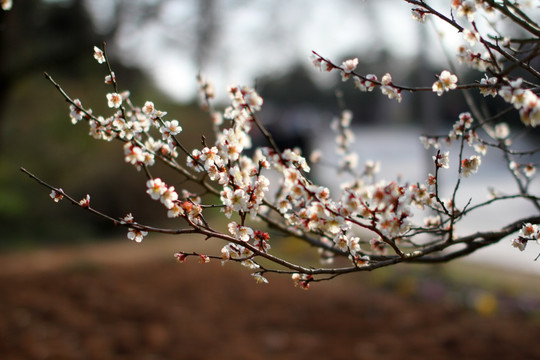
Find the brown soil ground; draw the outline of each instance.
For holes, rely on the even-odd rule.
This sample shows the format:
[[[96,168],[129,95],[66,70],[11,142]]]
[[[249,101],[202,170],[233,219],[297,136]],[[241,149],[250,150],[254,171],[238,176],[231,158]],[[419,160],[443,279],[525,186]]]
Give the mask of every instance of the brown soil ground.
[[[273,276],[268,285],[257,285],[242,267],[232,264],[222,267],[217,261],[203,265],[190,258],[186,264],[177,264],[169,255],[175,250],[169,245],[135,247],[130,241],[81,248],[45,250],[29,253],[0,255],[0,359],[349,359],[540,359],[540,319],[537,314],[496,312],[486,316],[457,302],[444,301],[436,296],[399,295],[395,290],[353,277],[313,285],[309,292],[294,288],[289,278]]]

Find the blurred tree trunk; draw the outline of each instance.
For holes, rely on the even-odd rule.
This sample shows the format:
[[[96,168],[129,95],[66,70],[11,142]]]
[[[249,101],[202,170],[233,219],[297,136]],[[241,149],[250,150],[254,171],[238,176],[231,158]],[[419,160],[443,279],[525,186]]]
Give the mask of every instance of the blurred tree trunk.
[[[198,4],[197,42],[195,52],[195,60],[201,69],[205,68],[209,61],[211,56],[211,52],[216,40],[217,24],[217,15],[216,0],[200,0]]]
[[[90,45],[96,41],[96,36],[82,0],[57,3],[49,3],[36,0],[15,1],[12,11],[0,12],[0,69],[0,127],[5,120],[2,115],[8,105],[10,94],[17,81],[23,80],[25,76],[31,75],[35,76],[38,72],[49,71],[53,68],[64,70],[71,70],[77,67],[82,54],[92,53]]]

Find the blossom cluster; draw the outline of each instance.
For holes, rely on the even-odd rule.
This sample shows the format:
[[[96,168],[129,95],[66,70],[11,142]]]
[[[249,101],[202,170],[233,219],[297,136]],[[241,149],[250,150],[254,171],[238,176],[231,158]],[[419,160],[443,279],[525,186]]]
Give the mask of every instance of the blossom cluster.
[[[477,6],[479,7],[484,5],[483,1],[478,2],[470,0],[452,0],[451,4],[452,8],[456,11],[457,16],[462,17],[466,17],[469,21],[473,21],[477,10]]]
[[[518,235],[518,237],[512,240],[512,246],[517,247],[520,251],[524,251],[529,240],[530,241],[537,241],[540,245],[540,231],[537,224],[528,223],[523,225]]]
[[[62,192],[64,191],[61,189],[57,189],[59,190],[52,190],[50,194],[50,196],[53,200],[53,201],[57,203],[62,200],[64,196],[63,196]]]
[[[154,200],[159,200],[168,211],[167,214],[169,218],[175,218],[180,216],[184,217],[193,223],[201,223],[200,216],[202,212],[202,208],[197,202],[201,200],[197,197],[193,197],[193,195],[186,191],[183,192],[183,199],[180,199],[178,194],[173,186],[169,186],[159,178],[147,180],[147,194]]]
[[[260,109],[263,99],[252,89],[248,88],[230,87],[229,91],[233,104],[225,110],[224,118],[232,123],[232,127],[224,127],[217,135],[215,146],[196,149],[187,157],[187,166],[198,172],[205,172],[211,180],[216,182],[223,187],[220,196],[225,214],[228,218],[235,212],[248,213],[255,216],[265,197],[269,184],[268,178],[261,174],[262,170],[270,168],[270,164],[262,150],[256,152],[252,158],[242,154],[244,150],[251,148],[251,139],[248,134],[252,127],[254,112]]]
[[[485,97],[490,96],[494,97],[499,96],[505,101],[513,106],[519,112],[521,120],[527,126],[535,127],[540,124],[540,101],[538,95],[531,89],[523,87],[523,78],[517,78],[513,81],[506,77],[500,80],[496,77],[486,77],[480,80],[480,92]]]
[[[328,188],[311,184],[296,170],[288,169],[281,185],[286,195],[279,199],[280,210],[290,225],[308,232],[328,234],[328,245],[348,255],[352,261],[367,264],[369,260],[368,252],[360,247],[362,243],[374,245],[374,242],[362,241],[356,234],[356,229],[361,228],[368,229],[377,235],[376,239],[380,246],[372,246],[373,253],[378,253],[386,244],[395,242],[410,229],[412,216],[411,205],[416,205],[420,207],[429,206],[433,195],[428,193],[425,185],[419,186],[412,186],[400,185],[395,182],[387,183],[383,181],[370,185],[357,182],[346,187],[337,201],[332,199]]]
[[[497,58],[493,59],[488,51],[482,52],[476,50],[465,45],[460,45],[457,50],[457,58],[459,62],[467,65],[468,66],[481,72],[485,72],[488,70],[500,65]],[[480,38],[478,33],[469,33],[465,32],[465,39],[469,45],[472,43],[476,44],[476,39]]]
[[[457,86],[457,76],[452,74],[448,71],[444,69],[438,77],[438,79],[432,86],[432,90],[437,93],[438,96],[440,96],[445,92],[455,89]]]
[[[268,241],[270,237],[268,233],[258,230],[254,231],[249,227],[240,225],[233,221],[228,224],[229,231],[235,239],[239,239],[241,243],[229,243],[221,248],[221,258],[223,263],[231,260],[240,262],[244,266],[252,270],[256,270],[260,268],[259,264],[253,260],[255,256],[252,250],[249,249],[247,244],[252,241],[256,250],[267,253],[270,248]],[[268,281],[259,271],[252,274],[257,283],[267,283]],[[241,244],[245,242],[245,246]]]
[[[293,273],[291,277],[294,282],[295,286],[299,286],[301,288],[305,290],[308,290],[310,281],[313,280],[313,276],[304,274],[294,273]]]
[[[501,86],[498,95],[504,99],[508,103],[512,104],[519,111],[521,119],[524,124],[534,127],[540,124],[540,99],[531,89],[522,89],[523,79],[518,77],[516,80],[510,81],[506,79],[503,81],[508,84]],[[491,81],[495,83],[495,80]]]
[[[90,129],[89,134],[95,138],[108,141],[119,139],[125,142],[124,149],[125,161],[140,169],[154,164],[156,155],[174,158],[178,157],[178,145],[175,136],[181,133],[182,129],[178,120],[162,120],[167,112],[157,110],[151,101],[146,101],[143,107],[133,106],[129,98],[129,91],[120,92],[114,91],[105,95],[109,108],[117,110],[110,117],[94,116],[92,110],[84,107],[79,99],[74,99],[70,107],[70,116],[72,123],[76,124],[83,119],[88,121]],[[105,52],[96,46],[94,50],[94,57],[98,63],[102,64],[106,62]],[[105,83],[117,85],[113,72],[105,78]],[[161,139],[155,137],[152,132],[153,129],[161,135]]]
[[[472,126],[473,119],[470,113],[460,113],[458,120],[454,124],[448,135],[444,137],[435,137],[421,136],[420,140],[424,145],[426,149],[433,147],[438,150],[441,145],[441,139],[448,146],[458,139],[463,139],[462,144],[467,144],[474,149],[477,154],[463,159],[460,164],[459,171],[465,178],[477,172],[481,163],[481,159],[480,155],[485,155],[487,151],[485,144],[480,138]],[[439,153],[434,158],[435,163],[438,168],[449,168],[449,152]]]
[[[339,70],[341,75],[342,81],[347,81],[352,77],[356,87],[361,91],[372,91],[375,87],[379,86],[382,94],[386,96],[390,99],[394,99],[401,103],[402,99],[402,87],[394,84],[390,73],[385,73],[380,80],[373,74],[369,74],[362,76],[354,72],[358,64],[358,58],[345,60],[339,67],[316,53],[312,53],[311,58],[312,64],[319,70],[327,70],[325,71]],[[436,93],[440,96],[445,92],[456,89],[457,87],[457,76],[451,73],[446,69],[438,76],[438,80],[432,85],[432,91]]]
[[[496,46],[487,44],[486,38],[493,38],[492,34],[483,35],[479,32],[476,20],[477,13],[481,11],[487,16],[496,14],[492,4],[486,1],[453,0],[451,6],[456,11],[456,15],[469,21],[471,28],[464,28],[462,32],[467,45],[459,45],[457,53],[458,60],[483,73],[488,72],[495,75],[505,67],[503,61],[509,57],[509,53],[514,52],[512,45],[512,39],[500,37]],[[540,102],[536,93],[532,90],[530,85],[524,86],[523,79],[519,77],[512,79],[507,76],[489,76],[485,75],[480,81],[480,92],[485,96],[499,96],[519,110],[522,122],[526,125],[535,127],[540,123]],[[524,2],[519,4],[520,8],[532,7],[532,2]],[[481,45],[483,51],[475,49],[476,45]],[[492,50],[497,46],[502,48],[496,52]]]
[[[536,173],[536,167],[534,164],[530,163],[524,164],[520,164],[512,160],[509,164],[509,169],[513,172],[516,177],[520,178],[525,177],[525,179],[532,179],[532,178]]]
[[[379,82],[377,75],[369,74],[362,76],[354,72],[359,62],[357,58],[345,60],[339,67],[328,60],[315,53],[311,54],[311,60],[316,69],[330,71],[335,70],[339,70],[341,75],[342,81],[347,81],[352,77],[355,84],[355,87],[362,91],[372,91],[375,87],[380,86],[382,94],[387,96],[390,99],[394,99],[401,103],[402,98],[401,93],[401,89],[393,84],[391,74],[386,73]]]

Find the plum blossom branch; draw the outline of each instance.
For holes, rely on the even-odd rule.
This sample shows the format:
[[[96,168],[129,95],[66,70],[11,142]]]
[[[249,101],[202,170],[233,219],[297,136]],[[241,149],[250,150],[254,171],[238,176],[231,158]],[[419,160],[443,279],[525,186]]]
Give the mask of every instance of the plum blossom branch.
[[[130,221],[128,221],[124,218],[114,218],[90,206],[90,196],[86,195],[82,200],[77,200],[73,197],[69,195],[63,190],[60,188],[55,187],[47,183],[26,169],[22,167],[19,169],[41,185],[51,190],[53,195],[52,197],[55,202],[58,202],[65,197],[70,203],[88,211],[111,222],[116,226],[125,226],[139,230],[144,230],[144,231],[169,234],[186,234],[195,233],[194,229],[169,229],[161,228],[145,225]]]
[[[477,24],[478,12],[497,11],[533,35],[538,27],[523,10],[506,0],[503,5],[489,1],[452,0],[450,14],[446,15],[421,0],[404,0],[417,7],[412,9],[413,17],[422,22],[429,16],[451,25],[471,47],[461,46],[457,52],[458,59],[481,72],[482,77],[472,83],[460,83],[453,66],[435,75],[432,85],[412,87],[395,83],[390,72],[380,76],[359,73],[357,58],[347,59],[338,65],[313,50],[312,63],[321,70],[338,72],[343,82],[352,79],[359,90],[369,92],[378,88],[384,96],[401,102],[403,92],[432,92],[440,96],[450,91],[462,91],[474,116],[467,112],[462,112],[447,135],[424,135],[421,140],[427,150],[433,148],[434,174],[426,174],[421,182],[405,183],[401,180],[379,180],[376,176],[380,164],[375,161],[366,161],[363,169],[357,170],[358,155],[352,149],[353,135],[350,126],[354,115],[342,106],[341,115],[332,122],[339,162],[315,150],[310,164],[300,150],[279,147],[258,114],[263,105],[263,98],[251,87],[234,85],[229,87],[230,105],[220,112],[213,106],[214,90],[210,82],[199,75],[201,108],[209,113],[215,135],[213,142],[203,136],[200,146],[191,150],[182,142],[182,120],[170,119],[149,100],[139,107],[131,101],[129,92],[120,90],[104,45],[94,48],[94,58],[106,68],[105,83],[112,86],[112,92],[106,94],[105,99],[112,114],[105,116],[95,115],[77,99],[73,99],[46,73],[47,78],[69,104],[71,123],[88,123],[90,136],[100,140],[121,142],[125,161],[144,175],[147,196],[160,203],[166,216],[181,221],[184,227],[179,229],[164,229],[140,224],[129,214],[122,218],[115,218],[92,208],[89,195],[78,201],[59,188],[53,187],[23,168],[23,172],[50,190],[52,201],[58,202],[64,199],[115,224],[127,227],[129,239],[139,243],[152,232],[176,235],[197,234],[206,239],[215,239],[226,243],[217,254],[203,254],[182,250],[174,255],[180,263],[193,256],[203,263],[213,260],[239,263],[251,270],[256,283],[268,283],[267,274],[289,274],[295,285],[307,289],[312,282],[330,280],[343,274],[372,270],[401,263],[432,263],[448,261],[469,254],[518,232],[510,244],[522,251],[530,241],[539,241],[540,215],[530,215],[494,230],[458,236],[458,226],[465,217],[499,201],[514,199],[532,202],[540,212],[540,198],[530,191],[537,165],[532,161],[515,162],[517,156],[538,154],[538,150],[515,150],[505,120],[511,113],[518,113],[524,128],[540,125],[539,73],[534,66],[539,47],[524,39],[508,39],[495,31],[496,37],[484,34]],[[501,151],[505,162],[515,181],[516,190],[506,196],[492,191],[490,200],[478,201],[476,194],[468,195],[464,204],[457,204],[459,194],[465,194],[469,177],[474,176],[482,165],[488,148]],[[286,258],[272,249],[275,235],[281,235],[283,241],[302,241],[319,251],[321,266],[315,266]],[[311,166],[332,163],[335,169],[350,178],[335,192],[309,178]],[[500,98],[509,104],[507,109],[491,116],[482,116],[468,90],[478,90],[481,95]],[[157,161],[176,171],[180,181],[161,178],[153,167]],[[443,198],[440,183],[445,182],[450,171],[458,174],[448,198]],[[255,128],[266,140],[266,145],[254,148],[251,136]],[[226,225],[207,215],[212,211],[221,213],[226,220]],[[199,184],[196,194],[182,188],[186,182]],[[457,161],[451,160],[450,154],[452,142],[458,147]],[[338,257],[345,261],[336,267],[331,264]],[[475,51],[474,46],[482,48],[485,54]]]

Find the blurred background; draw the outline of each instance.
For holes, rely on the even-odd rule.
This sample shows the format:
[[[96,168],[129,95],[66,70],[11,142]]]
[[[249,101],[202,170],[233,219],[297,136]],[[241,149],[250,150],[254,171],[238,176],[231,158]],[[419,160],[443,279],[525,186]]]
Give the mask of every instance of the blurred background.
[[[0,12],[0,294],[0,353],[5,359],[44,358],[207,358],[199,349],[216,349],[223,358],[309,358],[381,356],[402,359],[424,351],[425,358],[498,357],[540,358],[539,347],[515,345],[540,332],[537,276],[540,266],[533,260],[539,252],[533,245],[522,254],[505,241],[470,258],[497,267],[498,271],[459,261],[454,267],[404,268],[337,281],[335,285],[317,284],[314,295],[297,294],[288,279],[272,278],[268,288],[255,287],[248,274],[212,265],[207,272],[193,263],[182,268],[170,263],[176,244],[157,237],[137,248],[125,238],[125,231],[66,203],[53,204],[47,191],[18,170],[22,166],[77,198],[90,194],[95,208],[116,217],[132,212],[138,221],[159,226],[176,226],[174,222],[163,220],[163,207],[145,196],[144,176],[124,162],[121,144],[92,140],[85,124],[70,125],[68,104],[42,74],[46,70],[68,93],[98,114],[110,114],[106,104],[105,68],[93,59],[93,46],[105,42],[121,90],[129,90],[136,106],[150,99],[185,129],[179,138],[189,149],[200,146],[199,136],[211,132],[207,114],[199,110],[196,77],[199,72],[215,85],[218,108],[227,106],[226,86],[233,84],[254,86],[265,100],[261,117],[283,147],[299,146],[307,154],[318,148],[329,162],[336,159],[330,123],[344,107],[353,111],[353,127],[360,164],[368,160],[381,161],[381,178],[423,183],[431,165],[431,156],[418,141],[419,134],[446,134],[460,112],[468,110],[461,93],[404,95],[401,105],[376,93],[360,93],[336,74],[319,73],[308,60],[312,50],[338,63],[348,58],[359,57],[359,73],[392,74],[395,83],[429,87],[441,71],[449,67],[445,51],[452,53],[461,42],[461,37],[445,28],[414,22],[406,2],[391,0],[259,0],[14,0],[12,11]],[[515,191],[500,155],[490,150],[477,175],[465,181],[463,203],[471,193],[480,201],[486,199],[488,185],[510,192]],[[497,227],[534,211],[521,203],[507,203],[472,218],[462,229],[463,233]],[[480,98],[470,94],[492,114],[505,107],[498,100]],[[337,190],[332,172],[323,168],[313,173],[320,181]],[[478,80],[478,74],[456,63],[460,82]],[[530,131],[521,145],[530,149],[538,139],[538,131]],[[514,128],[520,121],[511,115],[505,120]],[[296,247],[277,249],[303,256]],[[464,328],[471,329],[475,336],[462,337]],[[537,180],[530,186],[533,193],[540,191]],[[329,338],[334,352],[323,351]],[[170,261],[148,264],[148,258]],[[258,312],[267,306],[275,312]]]

